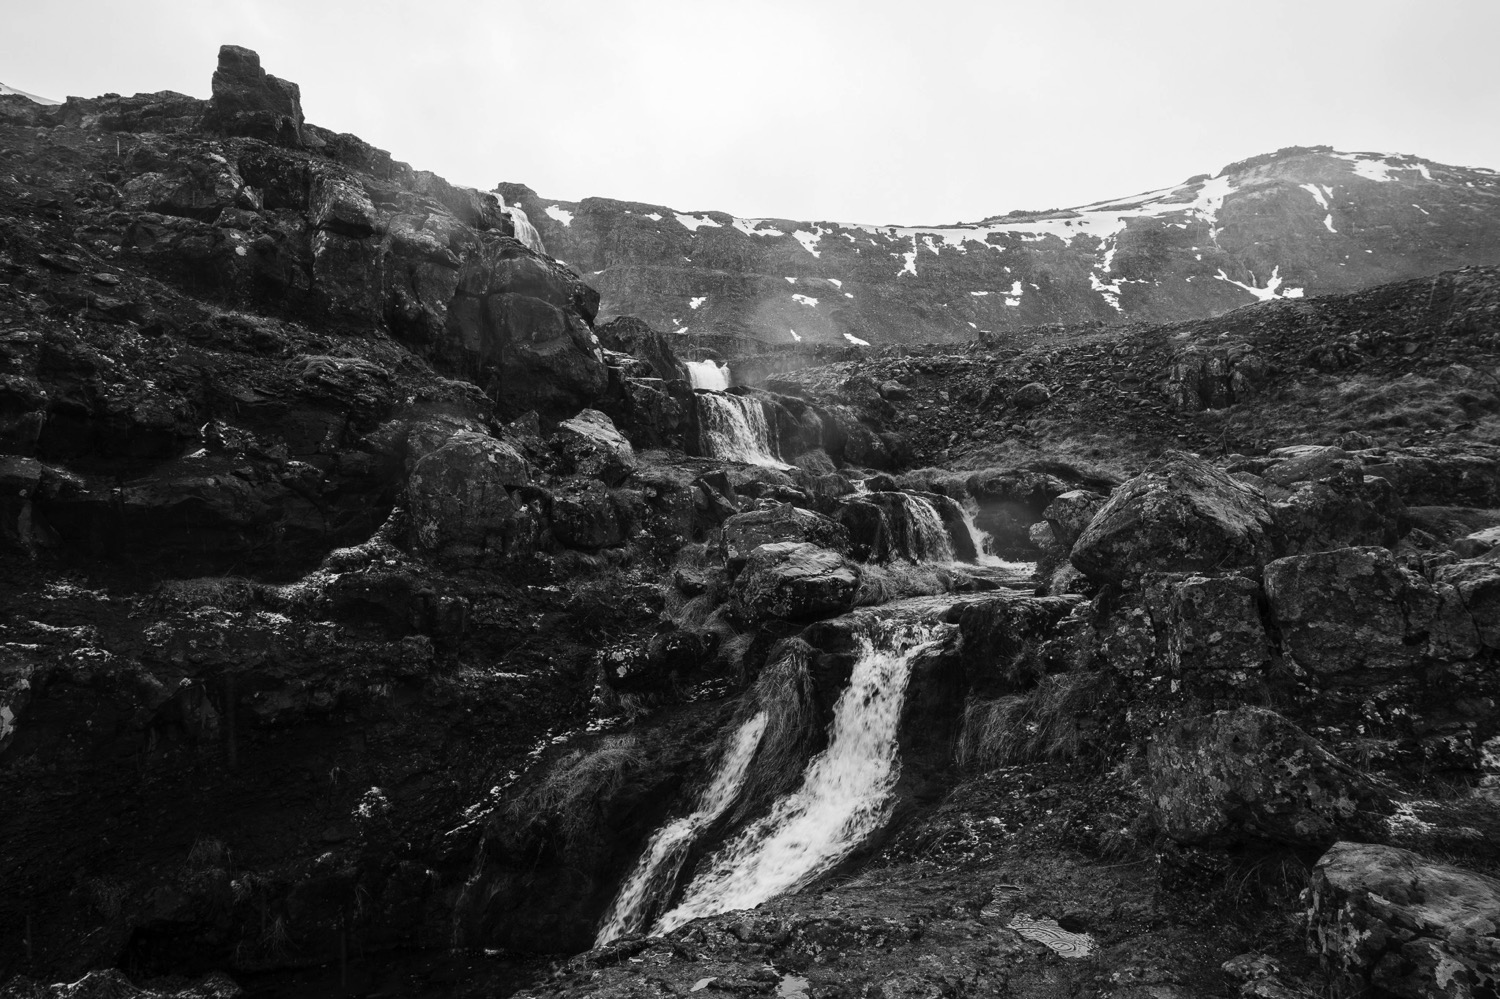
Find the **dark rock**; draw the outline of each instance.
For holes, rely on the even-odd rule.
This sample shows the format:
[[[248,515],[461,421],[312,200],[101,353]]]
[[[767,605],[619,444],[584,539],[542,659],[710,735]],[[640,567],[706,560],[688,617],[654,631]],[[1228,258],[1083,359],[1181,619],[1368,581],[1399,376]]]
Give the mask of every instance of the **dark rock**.
[[[1011,401],[1018,409],[1029,410],[1041,407],[1051,401],[1051,392],[1046,386],[1038,382],[1031,382],[1018,389],[1011,397]]]
[[[620,505],[603,483],[596,479],[583,482],[570,482],[553,492],[550,510],[552,529],[557,540],[567,547],[585,550],[594,550],[621,545],[626,540],[629,525]]]
[[[507,539],[517,531],[518,506],[507,491],[531,481],[525,461],[511,446],[499,440],[471,432],[460,432],[415,464],[407,482],[407,497],[411,515],[412,544],[423,550],[448,553],[468,558],[506,548]]]
[[[1178,843],[1222,846],[1257,840],[1300,846],[1324,846],[1343,836],[1372,829],[1388,805],[1366,778],[1342,763],[1313,738],[1272,710],[1248,706],[1173,722],[1155,734],[1148,749],[1150,807],[1160,829]]]
[[[722,525],[722,536],[725,558],[732,572],[742,566],[756,548],[769,543],[789,541],[806,542],[846,555],[850,547],[849,533],[842,525],[823,515],[785,503],[732,516]]]
[[[1433,574],[1433,582],[1440,588],[1451,586],[1456,590],[1477,630],[1479,641],[1489,649],[1500,650],[1500,564],[1489,561],[1462,562],[1437,568]]]
[[[1116,583],[1129,583],[1149,571],[1213,571],[1262,565],[1274,557],[1278,539],[1271,506],[1263,494],[1198,458],[1179,452],[1169,452],[1153,469],[1124,483],[1098,512],[1071,549],[1072,564],[1092,579]]]
[[[749,622],[773,617],[800,620],[840,613],[851,608],[860,578],[858,568],[838,553],[806,543],[779,542],[761,546],[751,552],[745,566],[733,583],[730,594],[731,606],[741,620]]]
[[[1411,668],[1427,655],[1467,659],[1478,651],[1478,635],[1456,589],[1450,584],[1435,585],[1398,564],[1390,550],[1364,546],[1284,558],[1265,566],[1265,588],[1271,613],[1280,632],[1285,652],[1305,669],[1321,674],[1338,674],[1360,669]]]
[[[566,458],[575,474],[598,479],[611,486],[618,485],[630,475],[635,467],[635,454],[629,441],[620,433],[607,415],[592,409],[586,409],[561,423],[550,441],[552,448]]]
[[[1259,673],[1272,661],[1271,643],[1260,614],[1261,588],[1254,580],[1235,575],[1207,577],[1203,576],[1148,578],[1143,583],[1154,623],[1166,629],[1167,666],[1172,676],[1182,677],[1202,671],[1229,672],[1242,681]]]
[[[1362,475],[1357,467],[1342,467],[1322,480],[1297,482],[1288,494],[1273,503],[1273,514],[1285,541],[1282,550],[1290,554],[1372,545],[1394,547],[1398,539],[1403,506],[1394,488],[1383,478]]]
[[[228,134],[255,138],[289,147],[304,146],[303,119],[299,86],[268,74],[261,68],[258,53],[239,46],[225,45],[220,48],[217,68],[212,77],[212,92],[204,125]]]
[[[1087,490],[1071,490],[1057,496],[1041,513],[1051,528],[1052,536],[1065,552],[1071,550],[1078,537],[1083,533],[1098,511],[1107,501],[1107,497]]]

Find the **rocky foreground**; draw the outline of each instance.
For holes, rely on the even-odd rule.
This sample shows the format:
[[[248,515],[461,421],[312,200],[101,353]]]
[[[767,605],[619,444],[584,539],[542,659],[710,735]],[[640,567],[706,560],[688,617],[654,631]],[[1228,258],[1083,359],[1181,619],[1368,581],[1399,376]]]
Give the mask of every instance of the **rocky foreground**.
[[[209,102],[167,93],[38,104],[0,95],[0,546],[0,942],[0,992],[28,996],[767,994],[852,996],[1494,996],[1500,959],[1500,380],[1500,273],[1475,267],[1350,295],[1274,303],[1174,325],[1036,327],[965,344],[879,350],[713,394],[693,391],[672,340],[638,320],[596,325],[599,296],[493,196],[457,188],[302,119],[296,86],[264,74],[252,52],[225,47]],[[758,708],[775,723],[726,824],[765,812],[819,751],[869,617],[920,621],[934,640],[914,666],[897,733],[902,766],[883,831],[809,886],[760,906],[593,944],[601,921],[649,837],[708,781],[723,733]],[[725,411],[764,427],[765,464],[730,460],[715,448]]]

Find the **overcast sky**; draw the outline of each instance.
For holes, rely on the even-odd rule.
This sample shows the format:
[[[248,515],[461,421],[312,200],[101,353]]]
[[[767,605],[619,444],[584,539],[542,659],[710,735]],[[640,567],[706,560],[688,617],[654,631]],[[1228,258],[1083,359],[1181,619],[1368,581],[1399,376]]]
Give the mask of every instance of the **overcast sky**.
[[[329,2],[299,0],[7,0],[0,16],[0,83],[53,98],[170,89],[206,98],[220,42],[254,47],[269,72],[300,84],[308,120],[360,136],[414,165],[478,188],[515,180],[562,201],[597,195],[754,217],[925,224],[976,219],[1018,208],[1061,207],[1156,188],[1258,153],[1294,144],[1417,154],[1442,162],[1500,168],[1500,79],[1493,49],[1500,32],[1498,0],[1313,0],[1225,3],[1212,0],[954,0],[733,0],[457,0]]]

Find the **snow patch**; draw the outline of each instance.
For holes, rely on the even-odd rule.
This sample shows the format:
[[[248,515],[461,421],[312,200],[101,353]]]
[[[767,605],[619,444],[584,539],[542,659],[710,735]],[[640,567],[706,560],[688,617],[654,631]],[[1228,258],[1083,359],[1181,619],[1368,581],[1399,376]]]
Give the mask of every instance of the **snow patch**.
[[[913,238],[913,249],[900,255],[904,261],[902,269],[896,273],[898,278],[908,273],[916,277],[917,271],[915,262],[917,254],[915,236]]]
[[[795,330],[789,328],[789,332],[795,342],[802,342],[802,337],[797,334]]]
[[[792,234],[797,241],[801,244],[803,248],[816,257],[820,257],[820,251],[815,248],[821,236],[820,233],[812,233],[801,230],[797,230]]]
[[[788,276],[784,278],[789,284],[795,285],[797,282],[797,277]]]
[[[14,95],[26,98],[37,104],[48,106],[57,106],[62,102],[42,97],[4,85],[0,82],[0,95]]]
[[[689,304],[690,308],[696,310],[708,299],[705,295],[701,297],[696,297],[690,298]]]
[[[1315,200],[1325,211],[1329,210],[1329,204],[1326,197],[1321,189],[1316,185],[1309,183],[1300,185],[1300,187],[1310,193]]]
[[[826,278],[827,282],[832,285],[837,289],[842,289],[842,281],[838,279],[830,278]]]
[[[772,226],[758,227],[764,225],[764,220],[756,219],[744,219],[734,218],[731,225],[748,235],[770,237],[777,237],[787,235],[783,231]]]
[[[969,291],[970,296],[981,297],[987,296],[992,293],[987,290]]]
[[[805,306],[816,307],[818,304],[818,298],[800,294],[792,294],[793,300]]]
[[[653,212],[643,215],[642,217],[650,219],[654,221],[660,221],[664,218],[661,214]]]
[[[1420,211],[1425,215],[1430,215],[1431,213],[1424,209],[1419,205],[1414,204],[1413,202],[1412,207],[1413,207]]]
[[[678,222],[691,231],[695,231],[701,227],[722,227],[721,224],[706,216],[702,218],[692,215],[687,215],[676,213],[675,216]]]
[[[871,345],[868,341],[864,340],[849,333],[845,332],[843,335],[845,339],[855,346],[860,346],[867,347]]]
[[[562,224],[566,227],[570,226],[573,218],[573,213],[562,208],[556,205],[551,205],[544,210],[547,215]]]
[[[1273,272],[1265,287],[1259,287],[1232,280],[1221,267],[1215,276],[1219,279],[1236,286],[1250,293],[1258,300],[1264,302],[1280,298],[1285,299],[1304,297],[1305,288],[1290,288],[1280,291],[1283,280],[1279,275],[1279,265],[1273,267]]]

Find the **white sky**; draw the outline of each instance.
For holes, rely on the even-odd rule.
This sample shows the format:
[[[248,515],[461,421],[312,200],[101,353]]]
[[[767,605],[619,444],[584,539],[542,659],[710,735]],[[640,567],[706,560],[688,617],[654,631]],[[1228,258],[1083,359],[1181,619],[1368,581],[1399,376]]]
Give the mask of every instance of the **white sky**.
[[[256,48],[267,71],[300,84],[308,120],[362,137],[415,165],[476,188],[514,180],[561,201],[599,195],[753,217],[924,224],[976,219],[1014,209],[1067,206],[1158,187],[1293,143],[1410,154],[1462,165],[1500,167],[1500,81],[1492,52],[1500,31],[1498,0],[1263,0],[1251,4],[1188,0],[649,0],[360,0],[5,0],[0,13],[0,82],[47,97],[172,89],[206,98],[220,42]]]

